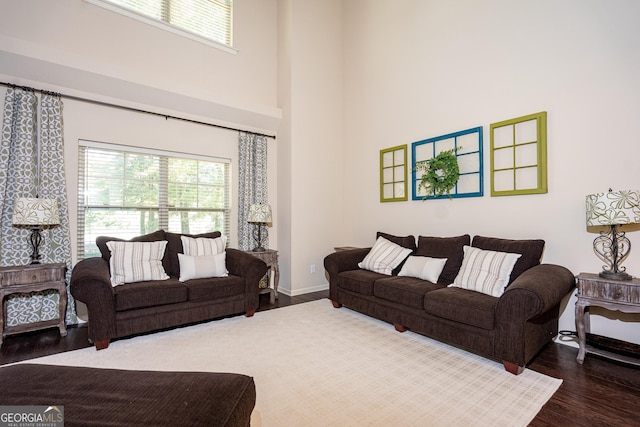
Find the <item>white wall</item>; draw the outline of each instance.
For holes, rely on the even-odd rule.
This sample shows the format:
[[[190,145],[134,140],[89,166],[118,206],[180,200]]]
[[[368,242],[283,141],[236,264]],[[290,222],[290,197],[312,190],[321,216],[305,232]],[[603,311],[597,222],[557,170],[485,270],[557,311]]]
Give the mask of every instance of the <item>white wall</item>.
[[[323,1],[305,0],[281,0],[279,4],[280,28],[280,104],[283,110],[283,125],[279,133],[278,143],[287,148],[279,151],[278,187],[280,215],[280,246],[283,292],[294,295],[328,288],[324,271],[323,260],[336,244],[336,231],[342,227],[342,204],[335,201],[342,198],[343,135],[342,2],[338,0]]]
[[[343,191],[345,198],[344,216],[350,220],[340,244],[372,245],[377,229],[396,234],[451,236],[465,233],[508,238],[545,238],[544,262],[564,265],[575,273],[600,271],[601,264],[592,251],[593,235],[585,227],[585,195],[609,189],[640,189],[639,150],[636,121],[640,114],[640,26],[640,3],[633,0],[543,0],[532,2],[506,0],[416,0],[399,3],[377,0],[348,0],[344,9],[345,105],[345,175]],[[477,126],[484,126],[485,170],[485,196],[480,198],[379,203],[379,150]],[[548,194],[490,198],[488,166],[489,124],[539,111],[548,111]],[[606,313],[609,318],[592,315],[592,332],[640,343],[637,316]],[[635,248],[625,263],[630,273],[640,276],[640,232],[627,234]],[[572,298],[564,308],[559,328],[575,330]]]

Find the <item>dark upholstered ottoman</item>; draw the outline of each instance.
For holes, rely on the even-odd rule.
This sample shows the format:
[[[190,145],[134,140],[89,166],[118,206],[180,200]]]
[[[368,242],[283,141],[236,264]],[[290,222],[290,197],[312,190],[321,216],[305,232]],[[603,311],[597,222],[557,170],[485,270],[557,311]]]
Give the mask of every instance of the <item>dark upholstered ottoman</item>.
[[[65,427],[100,425],[125,426],[249,426],[256,399],[256,393],[253,378],[241,374],[219,373],[138,371],[30,364],[20,364],[0,368],[0,405],[50,405],[64,406],[64,423]]]

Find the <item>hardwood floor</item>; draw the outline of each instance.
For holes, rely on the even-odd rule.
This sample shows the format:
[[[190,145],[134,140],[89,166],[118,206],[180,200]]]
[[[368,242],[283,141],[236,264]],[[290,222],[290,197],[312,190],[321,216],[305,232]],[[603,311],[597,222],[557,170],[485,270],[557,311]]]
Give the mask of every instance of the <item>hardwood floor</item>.
[[[582,366],[576,362],[577,349],[561,344],[553,343],[542,351],[528,368],[553,377],[563,378],[563,384],[550,400],[542,409],[530,425],[534,427],[551,426],[626,426],[640,425],[640,412],[638,404],[640,397],[640,368],[620,364],[588,354]],[[69,327],[66,338],[60,338],[57,329],[53,329],[6,337],[0,349],[0,365],[27,360],[51,354],[88,347],[87,326]],[[261,296],[259,312],[328,297],[328,290],[294,297],[290,297],[281,294],[274,304],[269,304],[268,295]]]

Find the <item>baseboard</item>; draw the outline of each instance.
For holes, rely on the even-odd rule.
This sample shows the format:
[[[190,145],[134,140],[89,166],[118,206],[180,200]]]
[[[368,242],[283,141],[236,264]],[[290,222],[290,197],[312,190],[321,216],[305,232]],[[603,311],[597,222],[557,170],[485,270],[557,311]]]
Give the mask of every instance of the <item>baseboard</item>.
[[[317,292],[327,290],[329,289],[329,284],[325,282],[325,284],[310,286],[293,290],[281,288],[278,289],[278,292],[291,297],[297,296],[309,293]]]

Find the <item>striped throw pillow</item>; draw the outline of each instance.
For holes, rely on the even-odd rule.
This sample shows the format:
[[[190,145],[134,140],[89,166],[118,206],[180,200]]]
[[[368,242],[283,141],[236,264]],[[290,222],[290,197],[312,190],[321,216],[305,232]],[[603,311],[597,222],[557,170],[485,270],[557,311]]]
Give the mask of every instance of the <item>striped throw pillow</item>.
[[[194,238],[185,236],[181,236],[184,255],[191,256],[195,256],[216,255],[225,252],[227,237],[223,236],[215,238]]]
[[[402,261],[406,259],[412,251],[411,249],[405,248],[390,241],[382,237],[378,237],[372,248],[362,261],[358,265],[360,268],[388,275],[391,275],[394,268],[398,266]]]
[[[162,263],[162,259],[168,241],[137,242],[109,241],[106,244],[111,253],[110,262],[111,281],[113,286],[117,286],[127,283],[155,280],[165,280],[169,278],[164,269]]]
[[[504,293],[505,289],[508,284],[511,273],[516,262],[521,256],[521,254],[484,250],[465,245],[463,248],[464,254],[463,262],[459,272],[455,279],[453,284],[449,285],[451,287],[457,287],[472,290],[496,297],[500,297]]]

